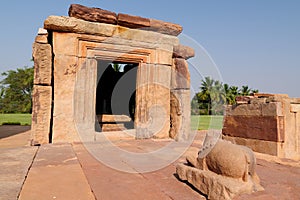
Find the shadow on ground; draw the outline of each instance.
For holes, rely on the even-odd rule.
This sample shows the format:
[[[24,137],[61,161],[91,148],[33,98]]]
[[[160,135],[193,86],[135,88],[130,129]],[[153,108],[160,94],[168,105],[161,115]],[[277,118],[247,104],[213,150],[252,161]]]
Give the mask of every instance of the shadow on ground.
[[[0,126],[0,139],[1,139],[15,135],[22,133],[23,133],[30,130],[31,128],[31,126],[27,126],[13,125],[4,125]]]

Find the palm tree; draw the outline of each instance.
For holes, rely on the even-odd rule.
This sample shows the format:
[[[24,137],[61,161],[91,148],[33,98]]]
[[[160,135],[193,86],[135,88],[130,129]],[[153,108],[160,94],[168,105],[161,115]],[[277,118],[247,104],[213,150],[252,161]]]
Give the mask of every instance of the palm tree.
[[[240,95],[245,96],[246,96],[250,95],[251,91],[251,89],[246,85],[247,86],[242,86],[242,88],[240,90]]]
[[[251,92],[252,94],[257,93],[259,93],[259,90],[255,89],[252,89]]]
[[[214,82],[215,82],[212,78],[208,77],[205,77],[203,81],[202,79],[201,85],[200,87],[201,91],[198,95],[199,103],[201,103],[200,107],[204,107],[203,106],[207,109],[209,116],[211,113],[211,103],[213,94],[214,86]]]

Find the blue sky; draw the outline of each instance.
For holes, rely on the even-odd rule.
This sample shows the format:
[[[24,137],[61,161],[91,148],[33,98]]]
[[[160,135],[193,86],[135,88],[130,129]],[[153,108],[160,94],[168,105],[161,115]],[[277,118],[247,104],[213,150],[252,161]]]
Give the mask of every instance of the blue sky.
[[[39,27],[43,27],[43,21],[50,15],[68,15],[68,8],[71,3],[77,3],[93,7],[99,7],[107,10],[163,20],[181,24],[184,29],[183,34],[191,38],[203,47],[209,54],[219,70],[223,82],[238,86],[247,85],[262,92],[275,93],[286,93],[293,97],[300,97],[300,1],[296,0],[281,1],[277,0],[244,0],[210,1],[206,0],[164,1],[160,0],[142,1],[124,0],[120,1],[104,0],[71,0],[61,0],[43,1],[31,0],[23,1],[11,0],[1,2],[0,17],[1,36],[0,41],[0,72],[19,67],[34,65],[30,61],[33,41]]]

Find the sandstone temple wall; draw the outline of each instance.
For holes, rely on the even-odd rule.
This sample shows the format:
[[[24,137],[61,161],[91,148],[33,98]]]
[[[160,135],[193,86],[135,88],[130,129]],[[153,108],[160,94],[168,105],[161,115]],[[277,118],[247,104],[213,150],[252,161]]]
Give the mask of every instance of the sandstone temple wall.
[[[287,95],[271,94],[256,94],[253,96],[241,97],[237,98],[237,105],[227,107],[225,118],[224,117],[223,138],[224,138],[238,144],[247,146],[258,152],[269,154],[283,158],[287,158],[299,160],[300,158],[300,98],[291,98]]]
[[[97,118],[95,113],[98,60],[105,60],[134,63],[138,63],[136,86],[136,105],[135,122],[136,138],[167,138],[182,139],[187,138],[190,128],[190,78],[187,59],[194,56],[194,51],[189,47],[181,45],[177,36],[181,33],[182,27],[176,24],[124,14],[118,14],[96,8],[90,8],[75,4],[69,8],[69,16],[49,16],[44,23],[44,28],[40,29],[33,45],[34,73],[33,107],[32,124],[32,145],[45,144],[45,143],[72,142],[80,141],[77,131],[79,126],[86,129],[93,129]]]

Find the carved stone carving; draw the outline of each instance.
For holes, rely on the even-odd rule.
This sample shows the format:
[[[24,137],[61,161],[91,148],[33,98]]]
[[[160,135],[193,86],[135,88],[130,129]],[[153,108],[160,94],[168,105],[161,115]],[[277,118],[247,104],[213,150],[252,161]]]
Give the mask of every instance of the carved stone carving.
[[[252,150],[244,146],[236,145],[224,140],[219,139],[218,134],[208,134],[205,139],[202,149],[198,152],[198,156],[194,154],[187,156],[187,165],[179,164],[176,169],[178,175],[181,180],[186,180],[196,188],[208,196],[208,199],[231,199],[235,196],[244,193],[250,193],[263,190],[260,184],[260,180],[255,171],[256,159]]]

